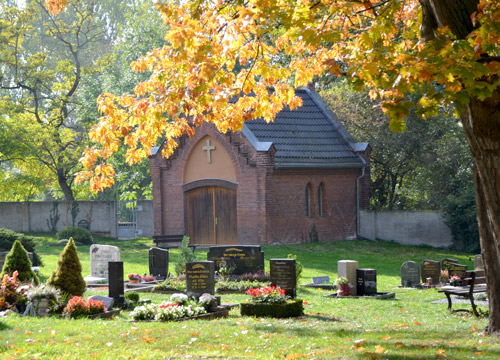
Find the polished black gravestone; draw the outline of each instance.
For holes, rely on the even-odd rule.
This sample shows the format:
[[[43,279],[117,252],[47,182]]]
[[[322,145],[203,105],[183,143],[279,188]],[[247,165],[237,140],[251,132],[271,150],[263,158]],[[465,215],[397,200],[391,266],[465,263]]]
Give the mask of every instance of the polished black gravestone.
[[[213,295],[215,291],[215,265],[213,261],[200,261],[198,262],[190,262],[186,263],[186,285],[187,289],[186,291],[188,296],[192,296],[198,298],[204,293],[208,293]]]
[[[419,266],[416,262],[412,261],[408,261],[403,263],[401,267],[401,285],[404,287],[417,287],[420,283],[420,270]]]
[[[164,280],[168,276],[169,256],[169,252],[167,249],[155,248],[149,248],[149,274],[157,277],[157,280]]]
[[[356,275],[357,295],[360,296],[372,295],[377,294],[377,290],[376,269],[356,269]]]
[[[286,295],[290,296],[292,298],[296,298],[296,263],[295,259],[270,259],[270,272],[271,282],[272,286],[275,286],[285,290]]]
[[[454,263],[449,265],[448,270],[449,276],[458,276],[463,279],[465,276],[465,272],[466,272],[468,268],[467,265],[455,264]]]
[[[427,278],[431,278],[432,280],[432,284],[434,285],[439,284],[440,280],[440,263],[439,261],[427,260],[423,260],[421,263],[421,273],[422,281],[423,283],[427,283]]]
[[[449,265],[452,264],[457,264],[458,262],[459,261],[455,259],[445,258],[441,260],[441,269],[444,270],[448,269]]]
[[[233,246],[210,246],[207,255],[207,260],[215,262],[215,267],[217,270],[226,263],[234,264],[236,267],[233,273],[237,275],[248,273],[253,273],[264,270],[264,254],[261,249],[261,246],[255,245],[237,245]]]
[[[108,269],[109,297],[112,297],[114,300],[114,307],[123,307],[124,303],[124,276],[123,261],[109,261],[108,264]]]

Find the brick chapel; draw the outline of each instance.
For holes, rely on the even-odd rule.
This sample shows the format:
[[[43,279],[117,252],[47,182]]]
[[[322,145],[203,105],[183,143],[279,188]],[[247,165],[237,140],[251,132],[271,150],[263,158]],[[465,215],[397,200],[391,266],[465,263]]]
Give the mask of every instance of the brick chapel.
[[[370,146],[366,143],[354,143],[344,127],[318,94],[306,88],[299,88],[295,93],[303,99],[303,106],[293,111],[285,108],[277,116],[274,122],[267,124],[262,118],[246,122],[241,132],[220,133],[212,124],[206,124],[199,128],[194,136],[179,138],[179,146],[174,155],[167,159],[161,157],[161,148],[155,148],[150,158],[150,165],[153,184],[154,235],[189,235],[191,244],[204,246],[215,245],[256,245],[310,242],[314,227],[319,241],[351,239],[357,237],[359,210],[368,209],[369,187]]]

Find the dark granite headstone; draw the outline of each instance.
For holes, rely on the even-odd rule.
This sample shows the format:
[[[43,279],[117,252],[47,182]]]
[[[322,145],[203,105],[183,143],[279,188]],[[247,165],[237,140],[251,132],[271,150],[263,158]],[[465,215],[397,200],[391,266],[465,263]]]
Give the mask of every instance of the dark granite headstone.
[[[484,264],[482,259],[482,255],[479,254],[474,256],[474,268],[475,270],[479,270],[484,269]]]
[[[458,276],[463,279],[468,268],[467,265],[455,264],[450,264],[448,268],[448,272],[449,276],[454,276],[452,275]]]
[[[109,297],[98,295],[93,295],[88,298],[97,301],[101,301],[103,302],[105,307],[107,310],[111,310],[113,307],[114,302],[114,298],[113,297]]]
[[[190,262],[186,263],[186,275],[187,295],[192,296],[198,298],[204,293],[208,293],[213,295],[215,291],[215,263],[212,261],[200,261],[198,262]]]
[[[121,308],[124,304],[124,276],[123,261],[108,261],[108,269],[109,297],[112,297],[114,300],[114,305]]]
[[[285,290],[286,294],[292,298],[296,297],[296,259],[270,259],[270,272],[271,282],[272,286],[275,286]]]
[[[404,287],[415,287],[420,284],[420,270],[419,266],[416,262],[412,261],[408,261],[403,263],[401,267],[401,285]]]
[[[357,287],[357,295],[360,296],[377,294],[377,286],[376,273],[376,269],[356,269]]]
[[[330,280],[329,276],[320,276],[318,277],[312,277],[313,284],[316,285],[322,284],[325,283],[330,282]]]
[[[424,260],[421,263],[421,272],[422,282],[425,283],[427,278],[432,278],[432,284],[439,284],[440,278],[440,261]]]
[[[90,222],[88,220],[84,219],[83,219],[78,222],[78,227],[85,228],[83,229],[90,230]]]
[[[150,275],[156,276],[158,280],[164,279],[168,276],[169,256],[169,252],[167,249],[155,248],[149,248],[149,271]]]
[[[458,260],[455,259],[445,258],[441,260],[441,269],[444,270],[448,269],[448,268],[450,264],[454,264],[458,263]]]
[[[6,257],[9,253],[10,252],[0,252],[0,272],[3,268],[3,267]],[[33,263],[34,257],[33,252],[28,252],[28,256],[29,256],[31,262]]]
[[[253,273],[264,270],[264,254],[261,249],[261,246],[255,245],[236,245],[232,246],[210,246],[207,255],[207,261],[215,261],[215,267],[217,270],[226,263],[230,263],[236,266],[234,274],[238,274]]]

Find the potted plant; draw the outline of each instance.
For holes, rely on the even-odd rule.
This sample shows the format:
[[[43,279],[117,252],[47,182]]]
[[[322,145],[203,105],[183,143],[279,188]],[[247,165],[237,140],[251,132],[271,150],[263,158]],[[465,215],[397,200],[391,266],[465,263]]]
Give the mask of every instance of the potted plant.
[[[443,285],[444,284],[448,281],[449,277],[449,274],[447,269],[443,269],[445,270],[441,270],[440,275],[440,281]]]
[[[337,286],[338,292],[337,290],[337,295],[340,296],[350,296],[351,294],[351,289],[349,285],[349,280],[345,277],[341,276],[340,278],[339,276],[335,282]]]
[[[139,283],[141,280],[141,276],[139,274],[135,273],[130,273],[132,274],[128,274],[129,283]]]
[[[49,285],[41,284],[41,285],[33,287],[27,291],[27,296],[30,301],[33,305],[35,314],[39,316],[47,316],[51,306],[58,302],[61,296],[60,290],[54,287]]]

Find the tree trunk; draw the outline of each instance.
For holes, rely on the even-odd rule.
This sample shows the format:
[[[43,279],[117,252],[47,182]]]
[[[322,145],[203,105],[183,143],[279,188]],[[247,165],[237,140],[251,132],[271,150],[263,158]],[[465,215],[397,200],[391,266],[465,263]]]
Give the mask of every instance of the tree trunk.
[[[65,174],[63,169],[58,169],[57,172],[58,183],[64,195],[66,201],[74,201],[74,198],[72,190],[70,186],[68,185],[67,180],[68,180]]]
[[[462,114],[462,120],[474,161],[474,169],[476,188],[477,213],[482,253],[488,287],[489,309],[489,321],[487,329],[488,334],[500,334],[500,275],[500,227],[500,91],[497,91],[494,96],[483,101],[474,99],[470,102],[467,113]]]

